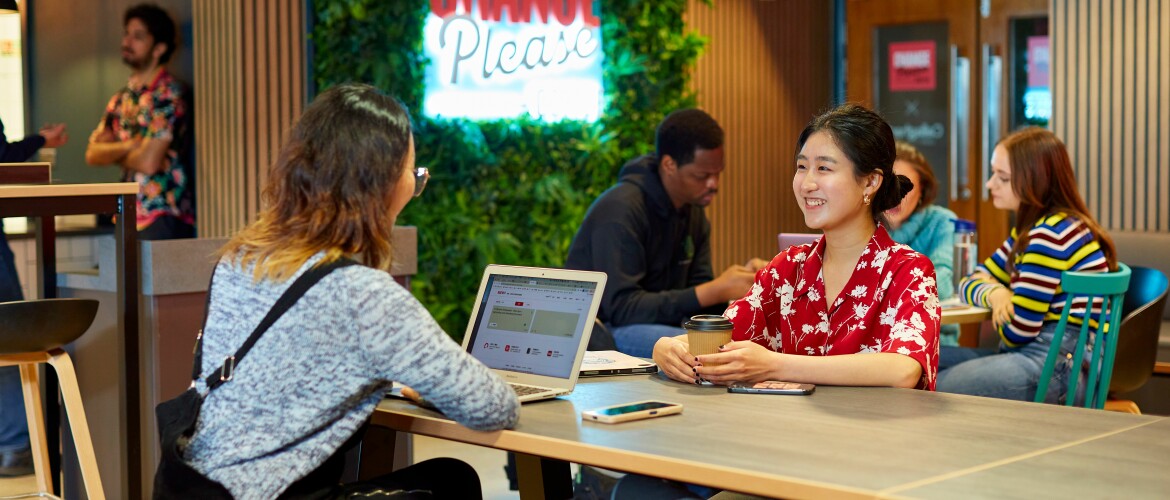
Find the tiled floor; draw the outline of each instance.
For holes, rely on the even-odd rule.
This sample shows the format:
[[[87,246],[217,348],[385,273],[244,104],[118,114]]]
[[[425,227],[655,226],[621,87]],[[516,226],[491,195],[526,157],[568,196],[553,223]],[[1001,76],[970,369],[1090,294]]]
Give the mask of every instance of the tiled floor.
[[[506,462],[505,452],[498,450],[420,436],[416,436],[414,443],[415,460],[420,461],[436,457],[453,457],[466,461],[475,468],[481,479],[485,500],[510,500],[520,498],[517,492],[508,490],[508,484],[503,468]],[[0,478],[0,497],[30,492],[35,490],[34,475],[15,478]]]

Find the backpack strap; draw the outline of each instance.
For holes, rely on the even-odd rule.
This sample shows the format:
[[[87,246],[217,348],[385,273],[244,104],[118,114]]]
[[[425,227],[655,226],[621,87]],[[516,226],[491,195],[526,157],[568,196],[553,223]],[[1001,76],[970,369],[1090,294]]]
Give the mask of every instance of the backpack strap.
[[[244,358],[266,330],[286,312],[311,288],[320,280],[335,270],[357,264],[353,259],[342,258],[323,265],[314,266],[300,276],[279,298],[259,324],[235,353],[227,358],[222,365],[204,379],[210,391],[232,379],[236,365]],[[193,380],[199,379],[202,362],[202,328],[195,347],[195,360],[193,368]],[[211,291],[209,284],[208,299],[208,311],[209,311]],[[204,326],[206,328],[207,312],[205,312]]]

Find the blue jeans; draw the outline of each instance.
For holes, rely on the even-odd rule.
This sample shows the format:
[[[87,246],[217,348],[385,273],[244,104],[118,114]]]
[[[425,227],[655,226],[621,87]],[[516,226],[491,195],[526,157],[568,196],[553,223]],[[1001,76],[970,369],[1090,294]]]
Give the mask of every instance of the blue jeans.
[[[938,392],[945,392],[1033,402],[1037,387],[1055,331],[1056,322],[1045,323],[1036,340],[1017,349],[1001,348],[998,353],[992,351],[957,347],[940,347],[940,362],[937,386]],[[1044,402],[1060,404],[1065,403],[1071,364],[1067,354],[1075,350],[1077,339],[1073,328],[1069,328],[1063,341],[1046,397]],[[1080,376],[1077,393],[1083,395],[1083,374],[1078,370]]]
[[[680,327],[661,324],[635,324],[610,328],[619,351],[632,356],[651,359],[655,343],[662,337],[671,337],[685,334],[685,330]]]
[[[0,367],[0,452],[7,452],[25,449],[29,446],[29,440],[19,373],[19,368],[14,366]],[[14,256],[3,233],[3,225],[0,221],[0,302],[4,302],[22,300],[23,296],[14,262]]]

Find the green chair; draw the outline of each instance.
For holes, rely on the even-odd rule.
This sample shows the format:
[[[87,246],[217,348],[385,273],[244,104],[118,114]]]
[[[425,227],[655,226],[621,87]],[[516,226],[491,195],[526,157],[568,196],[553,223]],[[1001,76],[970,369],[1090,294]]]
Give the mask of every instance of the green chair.
[[[1057,327],[1037,388],[1035,402],[1044,402],[1066,330],[1072,305],[1076,299],[1087,299],[1090,305],[1100,302],[1100,309],[1094,314],[1090,306],[1087,311],[1080,327],[1078,340],[1071,359],[1072,366],[1067,389],[1066,405],[1075,406],[1080,369],[1087,366],[1083,406],[1087,408],[1102,409],[1107,399],[1121,324],[1121,313],[1125,295],[1130,283],[1131,269],[1124,264],[1118,262],[1118,271],[1106,273],[1062,272],[1061,287],[1066,294],[1065,306]],[[1085,359],[1086,346],[1092,342],[1091,354]]]

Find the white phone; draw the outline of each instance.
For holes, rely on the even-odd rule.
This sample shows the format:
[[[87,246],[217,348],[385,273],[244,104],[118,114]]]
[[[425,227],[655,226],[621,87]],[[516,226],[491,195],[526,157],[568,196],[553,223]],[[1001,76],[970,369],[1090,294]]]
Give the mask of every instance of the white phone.
[[[683,408],[681,404],[659,401],[648,400],[582,411],[583,420],[605,423],[617,423],[681,413]]]

